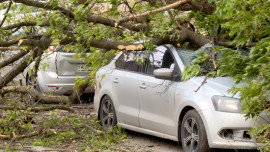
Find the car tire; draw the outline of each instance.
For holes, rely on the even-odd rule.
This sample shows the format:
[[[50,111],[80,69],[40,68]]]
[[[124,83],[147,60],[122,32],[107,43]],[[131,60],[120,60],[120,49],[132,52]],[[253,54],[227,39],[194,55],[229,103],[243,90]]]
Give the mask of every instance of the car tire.
[[[102,100],[100,106],[99,113],[100,123],[104,131],[108,131],[110,128],[114,128],[115,127],[117,123],[117,119],[115,109],[112,101],[110,97],[109,96],[105,96]]]
[[[196,110],[189,110],[184,116],[181,126],[181,141],[184,152],[207,152],[211,151],[207,140],[207,136],[203,122],[200,116]]]

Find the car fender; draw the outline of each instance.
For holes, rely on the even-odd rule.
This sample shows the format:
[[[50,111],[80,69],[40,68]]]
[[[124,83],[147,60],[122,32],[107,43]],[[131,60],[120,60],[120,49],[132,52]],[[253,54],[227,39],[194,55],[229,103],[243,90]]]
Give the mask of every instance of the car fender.
[[[197,93],[196,97],[193,95],[189,95],[192,96],[192,99],[179,99],[181,98],[176,96],[176,98],[177,110],[178,116],[175,120],[175,122],[179,122],[179,123],[183,120],[180,120],[180,117],[185,115],[182,115],[184,111],[185,108],[189,107],[196,110],[200,116],[203,121],[203,125],[204,124],[207,136],[208,139],[209,134],[208,125],[206,121],[205,116],[199,111],[210,110],[214,110],[214,107],[212,103],[211,98],[208,97],[204,95],[200,94]],[[178,131],[178,126],[176,127],[177,131]],[[186,110],[185,112],[187,112]]]

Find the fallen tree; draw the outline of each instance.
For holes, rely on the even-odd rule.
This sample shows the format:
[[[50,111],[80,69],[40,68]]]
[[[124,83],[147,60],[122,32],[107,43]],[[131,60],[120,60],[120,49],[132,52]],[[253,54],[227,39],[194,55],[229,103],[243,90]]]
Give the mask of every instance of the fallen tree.
[[[0,67],[2,68],[20,59],[22,60],[16,66],[0,79],[0,85],[1,93],[17,92],[30,95],[33,97],[48,103],[61,103],[70,105],[76,101],[88,85],[93,85],[93,77],[100,66],[106,65],[109,61],[105,54],[116,50],[135,51],[148,49],[151,50],[156,46],[168,43],[178,46],[193,48],[198,48],[208,43],[215,45],[224,46],[229,48],[220,48],[215,51],[221,50],[225,52],[222,59],[213,63],[215,64],[215,71],[209,71],[205,74],[198,69],[197,75],[206,75],[206,80],[208,76],[218,76],[229,75],[233,77],[238,81],[244,81],[254,87],[232,89],[236,92],[239,91],[243,96],[241,99],[247,117],[256,117],[261,112],[268,108],[262,105],[269,105],[269,96],[266,95],[269,90],[269,25],[270,21],[269,12],[269,1],[232,1],[227,0],[221,1],[197,0],[163,0],[159,1],[153,0],[132,1],[122,0],[110,0],[105,2],[81,0],[65,1],[50,0],[45,2],[36,0],[0,0],[1,9],[5,10],[5,14],[0,23],[0,42],[1,52],[13,51],[15,45],[17,49],[25,46],[27,51],[20,51],[10,58],[0,62]],[[21,73],[29,66],[31,62],[35,62],[34,70],[39,69],[41,57],[46,50],[50,45],[57,46],[63,46],[63,50],[72,50],[80,54],[86,49],[93,53],[87,58],[81,58],[85,63],[91,67],[90,77],[86,79],[82,85],[76,87],[70,96],[62,96],[48,95],[31,88],[20,86],[16,86],[6,87],[17,75]],[[249,55],[245,56],[239,52],[239,48],[249,50]],[[260,93],[255,94],[251,93],[254,88]],[[37,75],[37,70],[32,74],[35,78]],[[102,5],[108,6],[107,9],[102,9]],[[97,51],[104,48],[107,51]],[[97,53],[101,54],[96,58]],[[214,58],[210,56],[210,61]],[[141,41],[138,43],[133,43],[137,41]]]

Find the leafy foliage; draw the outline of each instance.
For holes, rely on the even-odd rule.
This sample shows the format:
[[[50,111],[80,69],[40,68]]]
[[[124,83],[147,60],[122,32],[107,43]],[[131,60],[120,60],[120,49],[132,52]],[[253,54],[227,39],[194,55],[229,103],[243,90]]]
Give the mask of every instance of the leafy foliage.
[[[76,147],[70,147],[75,150],[82,151],[102,151],[107,149],[114,148],[118,143],[122,141],[126,138],[126,134],[122,128],[117,128],[111,129],[107,132],[102,131],[102,129],[96,116],[89,117],[89,109],[79,109],[74,113],[67,113],[63,111],[57,109],[52,111],[35,113],[30,111],[32,106],[36,104],[33,100],[28,97],[23,97],[22,101],[18,100],[20,97],[14,94],[7,94],[5,97],[0,99],[1,106],[7,104],[10,106],[20,106],[25,107],[25,103],[30,107],[26,110],[18,110],[20,109],[1,111],[0,124],[0,135],[7,135],[12,137],[11,139],[21,143],[30,143],[34,146],[38,146],[49,147],[56,146],[62,147],[62,145],[72,143],[76,144]],[[17,146],[7,145],[4,147],[4,151],[11,151]],[[26,136],[22,138],[15,138],[22,135]],[[41,107],[44,105],[40,104],[41,105],[37,105]],[[6,139],[1,141],[7,141]],[[31,135],[35,134],[35,136]]]
[[[231,45],[237,46],[233,48],[226,48],[222,47],[216,48],[216,52],[222,52],[222,58],[217,61],[218,69],[216,74],[222,76],[230,76],[234,78],[236,83],[243,82],[247,84],[239,87],[235,87],[230,90],[233,94],[240,93],[241,97],[240,100],[242,103],[242,113],[245,114],[246,118],[252,118],[256,120],[266,114],[266,119],[269,119],[270,105],[270,40],[270,29],[269,25],[270,13],[269,6],[270,8],[270,2],[261,0],[225,0],[221,1],[215,1],[216,8],[213,14],[209,15],[203,14],[193,11],[192,13],[195,17],[196,21],[200,27],[208,32],[207,34],[215,39],[219,39],[217,31],[222,32],[222,39],[228,39]],[[269,151],[269,122],[266,121],[265,123],[259,126],[254,126],[249,133],[254,134],[258,141],[267,143],[260,149],[263,151]],[[245,46],[254,41],[258,43],[252,47],[247,47],[242,50],[239,46]],[[198,75],[198,67],[192,71]],[[186,70],[192,75],[190,71],[191,67]]]

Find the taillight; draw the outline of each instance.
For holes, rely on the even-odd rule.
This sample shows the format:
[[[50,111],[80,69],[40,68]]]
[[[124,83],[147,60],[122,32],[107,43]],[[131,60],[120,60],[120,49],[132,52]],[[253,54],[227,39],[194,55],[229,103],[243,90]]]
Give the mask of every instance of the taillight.
[[[51,51],[55,52],[56,51],[53,46],[49,46],[48,50],[49,49]]]
[[[58,86],[48,85],[48,88],[53,91],[56,91],[60,88]]]

